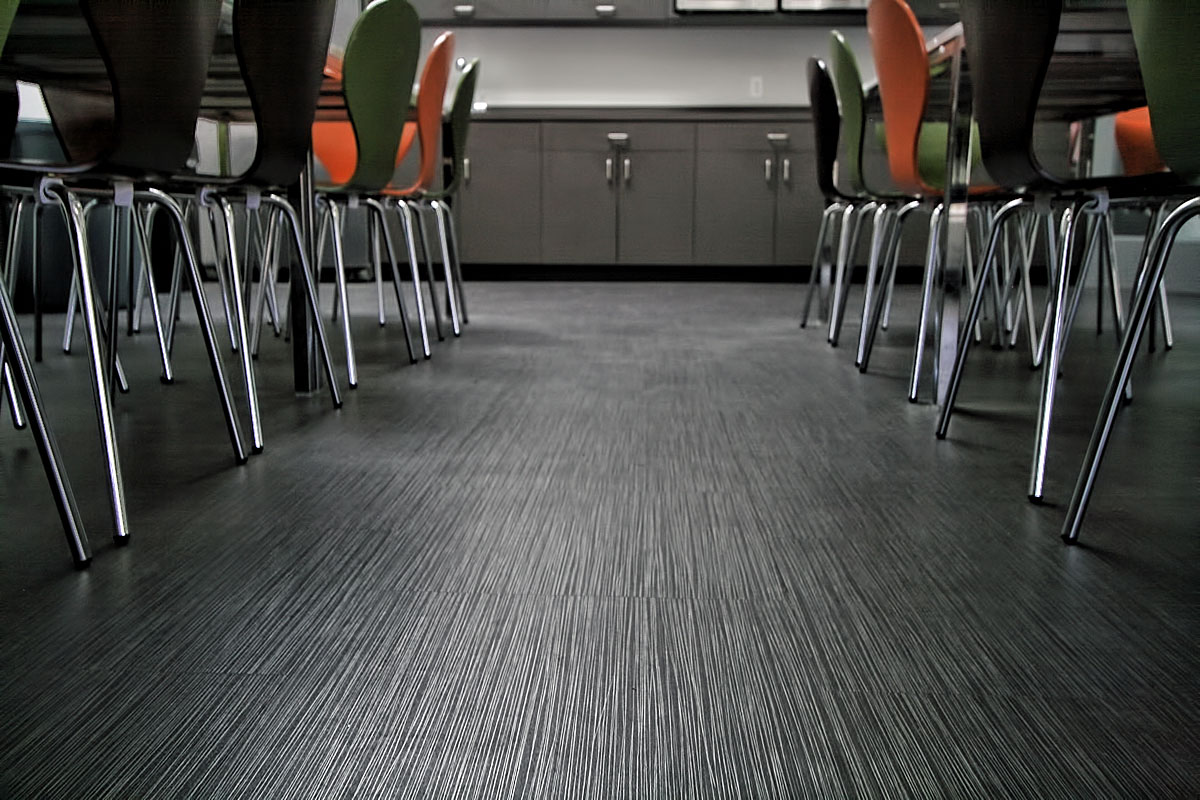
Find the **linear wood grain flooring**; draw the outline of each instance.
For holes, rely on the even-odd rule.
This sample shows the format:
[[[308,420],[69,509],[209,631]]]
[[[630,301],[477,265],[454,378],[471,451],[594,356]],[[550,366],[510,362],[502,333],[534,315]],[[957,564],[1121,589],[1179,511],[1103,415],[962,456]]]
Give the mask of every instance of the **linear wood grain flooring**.
[[[977,352],[949,441],[933,439],[934,409],[902,400],[914,298],[909,290],[865,377],[815,329],[797,329],[795,285],[506,283],[471,285],[472,323],[461,339],[437,345],[433,361],[408,366],[397,326],[376,327],[370,286],[353,287],[362,384],[335,413],[324,396],[294,397],[286,344],[267,339],[259,366],[268,447],[243,468],[233,467],[193,324],[185,319],[177,355],[178,385],[159,386],[149,336],[121,342],[134,391],[117,402],[134,540],[128,548],[112,547],[83,358],[50,352],[40,371],[97,552],[91,570],[73,572],[29,437],[0,424],[0,798],[513,798],[1194,797],[1200,794],[1199,505],[1200,299],[1176,299],[1177,350],[1143,360],[1079,549],[1059,543],[1060,507],[1030,507],[1023,497],[1038,381],[1016,353]],[[1052,449],[1050,500],[1065,501],[1097,405],[1114,342],[1087,329],[1083,316],[1067,359]]]

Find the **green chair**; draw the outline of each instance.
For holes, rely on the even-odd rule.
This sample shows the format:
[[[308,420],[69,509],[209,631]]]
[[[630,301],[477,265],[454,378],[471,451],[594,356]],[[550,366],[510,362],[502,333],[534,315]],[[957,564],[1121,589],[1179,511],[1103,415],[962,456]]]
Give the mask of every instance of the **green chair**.
[[[336,280],[350,388],[357,387],[358,375],[351,331],[342,237],[345,209],[363,204],[368,210],[375,235],[382,235],[392,269],[396,296],[402,318],[410,361],[416,361],[408,326],[385,209],[378,196],[391,180],[410,105],[420,52],[420,18],[407,0],[377,0],[361,13],[350,35],[342,64],[341,96],[345,112],[336,120],[320,113],[313,127],[313,152],[331,174],[331,183],[317,187],[317,200],[324,210],[321,241],[328,226],[332,233]],[[418,319],[425,355],[429,357],[428,336],[414,248],[410,248],[410,262]]]
[[[463,325],[469,322],[463,288],[458,240],[449,203],[469,176],[469,161],[466,155],[469,126],[479,72],[479,62],[476,58],[466,65],[459,80],[448,117],[443,127],[443,154],[444,172],[443,189],[425,192],[418,202],[429,205],[437,219],[439,236],[443,259],[450,267],[453,277],[453,290],[448,285],[447,290],[456,292],[458,311]]]

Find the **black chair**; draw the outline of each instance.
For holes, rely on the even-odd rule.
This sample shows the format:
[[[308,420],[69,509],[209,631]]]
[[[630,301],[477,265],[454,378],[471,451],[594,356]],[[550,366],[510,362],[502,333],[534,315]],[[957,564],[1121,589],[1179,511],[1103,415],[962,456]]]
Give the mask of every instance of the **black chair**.
[[[1077,542],[1085,514],[1136,354],[1150,319],[1150,313],[1163,278],[1173,244],[1184,223],[1200,214],[1200,151],[1194,135],[1200,123],[1200,64],[1194,56],[1195,39],[1200,33],[1200,10],[1193,4],[1173,4],[1143,0],[1128,0],[1128,7],[1147,96],[1156,147],[1180,185],[1175,193],[1188,198],[1170,213],[1151,237],[1142,263],[1143,271],[1114,370],[1110,379],[1071,500],[1061,535],[1068,544]]]
[[[299,262],[294,272],[301,286],[310,313],[333,404],[339,408],[342,403],[317,302],[317,292],[296,209],[281,192],[296,183],[307,162],[313,123],[337,0],[238,0],[233,4],[231,54],[218,44],[200,114],[223,123],[253,122],[257,135],[253,159],[245,171],[235,176],[177,175],[171,190],[194,193],[212,214],[221,282],[235,351],[240,355],[251,422],[251,441],[254,452],[263,451],[263,432],[252,358],[258,335],[251,333],[245,295],[254,247],[246,249],[244,267],[236,244],[233,203],[241,203],[246,210],[248,231],[267,231],[258,265],[260,278],[256,304],[265,303],[275,271],[268,267],[269,253],[275,248],[277,224],[282,221]],[[271,213],[265,222],[260,216],[263,206]],[[178,293],[172,292],[171,309],[178,302]],[[236,55],[236,65],[228,63]]]
[[[1179,189],[1178,177],[1164,173],[1133,177],[1122,176],[1070,179],[1051,174],[1039,161],[1032,145],[1036,113],[1058,33],[1063,4],[1061,0],[970,0],[961,6],[983,162],[996,182],[1019,191],[1022,196],[1001,208],[991,225],[977,285],[962,331],[946,397],[937,426],[937,437],[946,437],[971,340],[995,264],[1004,226],[1024,209],[1042,214],[1050,242],[1054,233],[1053,212],[1058,209],[1058,239],[1050,248],[1055,251],[1052,287],[1041,342],[1043,379],[1028,497],[1038,503],[1044,496],[1046,459],[1059,370],[1074,305],[1069,295],[1072,255],[1082,214],[1099,216],[1098,232],[1107,245],[1100,251],[1115,260],[1111,223],[1106,216],[1110,202],[1156,203]]]
[[[20,6],[0,64],[0,78],[39,82],[67,160],[59,163],[0,160],[0,177],[11,195],[34,197],[39,204],[58,206],[65,217],[80,292],[99,425],[108,473],[116,542],[127,542],[129,531],[111,401],[116,368],[115,336],[117,311],[116,274],[110,269],[107,338],[101,335],[102,321],[96,298],[97,289],[86,239],[84,200],[93,199],[113,203],[115,219],[130,216],[138,223],[137,206],[161,207],[173,224],[185,256],[191,290],[236,462],[245,463],[246,456],[236,412],[229,393],[195,255],[179,204],[155,185],[182,167],[193,147],[196,117],[219,20],[220,0],[78,0],[26,0]]]

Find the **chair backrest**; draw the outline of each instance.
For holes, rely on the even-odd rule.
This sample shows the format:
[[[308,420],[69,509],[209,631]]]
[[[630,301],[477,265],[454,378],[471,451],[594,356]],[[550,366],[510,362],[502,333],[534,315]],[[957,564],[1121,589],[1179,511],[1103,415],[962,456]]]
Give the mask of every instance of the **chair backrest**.
[[[1165,171],[1167,168],[1155,146],[1148,107],[1144,106],[1116,113],[1114,120],[1114,138],[1125,174],[1130,176],[1150,174]]]
[[[239,179],[243,182],[266,186],[285,186],[294,182],[305,162],[311,143],[311,132],[337,0],[236,0],[233,22],[234,42],[243,79],[253,110],[257,133],[257,144],[253,163]]]
[[[918,163],[918,142],[929,93],[929,63],[924,41],[924,34],[913,12],[903,0],[871,0],[867,14],[867,24],[876,70],[883,112],[889,166],[893,181],[903,192],[933,192],[922,178]]]
[[[961,7],[964,38],[970,66],[975,118],[978,125],[982,160],[990,176],[1001,185],[1019,187],[1054,178],[1038,163],[1033,146],[1034,120],[1041,91],[1057,37],[1062,10],[1062,0],[965,0]]]
[[[454,33],[444,32],[436,38],[426,59],[419,83],[417,99],[417,138],[419,146],[420,158],[418,175],[413,184],[403,191],[407,194],[428,192],[436,177],[446,91],[453,59],[454,45]],[[396,160],[402,160],[407,153],[399,152]]]
[[[839,130],[842,127],[833,83],[824,62],[819,57],[810,57],[807,64],[809,95],[815,141],[817,183],[827,202],[836,199],[838,195],[834,179],[837,157]]]
[[[463,181],[468,134],[479,71],[479,59],[474,59],[464,67],[458,83],[447,123],[443,127],[443,163],[449,168],[449,175],[440,194],[447,196],[455,193]]]
[[[7,40],[10,29],[19,4],[20,0],[0,0],[0,49]]]
[[[412,88],[419,59],[420,35],[420,18],[407,0],[376,0],[359,15],[349,38],[342,63],[342,88],[356,149],[353,155],[355,167],[345,184],[348,189],[374,192],[386,186],[392,175],[397,151],[411,100]]]
[[[1194,51],[1200,36],[1200,9],[1195,2],[1156,0],[1126,0],[1148,103],[1155,144],[1163,159],[1173,172],[1192,183],[1200,179],[1200,148],[1195,141],[1200,128],[1200,60]]]
[[[862,157],[866,117],[864,106],[864,93],[861,74],[855,54],[841,33],[835,30],[830,33],[830,63],[837,104],[840,108],[842,137],[845,158],[839,164],[839,170],[851,192],[860,194],[866,190],[862,175]]]
[[[43,94],[56,129],[72,162],[87,162],[108,172],[136,177],[148,174],[168,175],[182,168],[193,147],[196,121],[219,20],[221,0],[84,0],[74,3],[49,0],[23,0],[13,21],[14,46],[19,40],[28,51],[5,54],[5,61],[16,66],[6,74],[18,79],[22,63],[35,64],[41,76],[61,68],[57,79],[43,82]],[[84,23],[75,37],[43,32],[46,18],[68,25],[81,17]]]

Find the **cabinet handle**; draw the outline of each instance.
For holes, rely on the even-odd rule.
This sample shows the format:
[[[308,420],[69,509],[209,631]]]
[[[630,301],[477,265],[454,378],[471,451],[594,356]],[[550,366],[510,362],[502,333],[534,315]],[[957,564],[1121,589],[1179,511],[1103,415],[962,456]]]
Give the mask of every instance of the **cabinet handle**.
[[[607,182],[611,184],[614,176],[613,174],[614,162],[612,157],[605,158],[605,174]]]
[[[631,181],[631,159],[627,157],[623,161],[623,181],[627,184]]]
[[[471,179],[471,162],[469,157],[465,157],[463,160],[463,176],[464,182],[469,184]]]
[[[462,4],[453,6],[453,13],[455,17],[473,17],[476,9],[473,4]]]
[[[606,137],[608,142],[618,148],[624,147],[629,144],[629,134],[625,132],[609,132]]]
[[[616,15],[617,11],[615,4],[597,4],[595,7],[595,12],[597,16],[604,17],[611,17]]]
[[[782,162],[782,178],[785,183],[791,183],[791,162],[790,158],[784,158]]]
[[[785,132],[769,132],[767,135],[768,141],[773,145],[786,145],[790,140],[790,135]]]
[[[764,173],[766,182],[771,183],[773,176],[773,160],[770,158],[766,158],[764,164]]]

